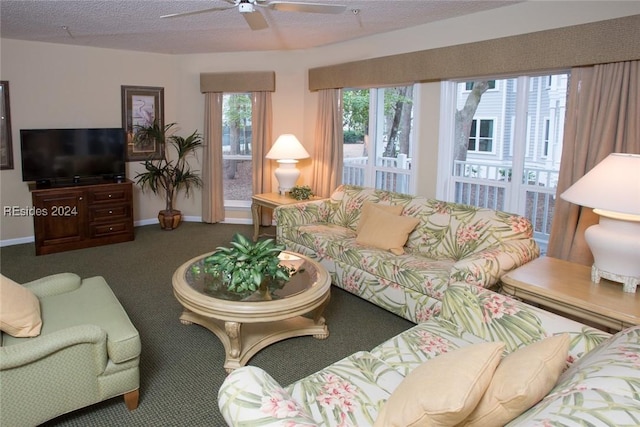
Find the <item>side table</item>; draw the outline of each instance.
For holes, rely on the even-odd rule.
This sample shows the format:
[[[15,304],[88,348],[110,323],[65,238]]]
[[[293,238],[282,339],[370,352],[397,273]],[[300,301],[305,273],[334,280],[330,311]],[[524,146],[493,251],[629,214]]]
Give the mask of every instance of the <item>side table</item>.
[[[261,218],[262,208],[274,209],[279,206],[300,203],[306,202],[308,200],[298,200],[286,195],[282,195],[279,193],[265,193],[252,196],[252,202],[251,209],[254,228],[253,241],[257,241],[259,233]]]
[[[620,330],[640,323],[640,293],[623,292],[621,284],[604,279],[597,284],[591,281],[591,269],[587,266],[549,257],[541,257],[504,275],[501,279],[503,293],[520,298],[528,302],[532,302],[570,316],[615,330]]]

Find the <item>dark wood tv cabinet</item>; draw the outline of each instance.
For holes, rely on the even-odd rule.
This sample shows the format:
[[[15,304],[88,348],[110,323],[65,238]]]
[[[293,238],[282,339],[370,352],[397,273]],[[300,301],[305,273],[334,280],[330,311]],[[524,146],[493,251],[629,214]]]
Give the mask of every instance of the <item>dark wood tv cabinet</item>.
[[[47,188],[38,188],[34,185],[29,185],[32,196],[36,255],[41,255],[102,245],[125,242],[134,240],[132,186],[132,182],[127,180],[119,183],[108,181],[103,183],[87,185],[76,185]]]

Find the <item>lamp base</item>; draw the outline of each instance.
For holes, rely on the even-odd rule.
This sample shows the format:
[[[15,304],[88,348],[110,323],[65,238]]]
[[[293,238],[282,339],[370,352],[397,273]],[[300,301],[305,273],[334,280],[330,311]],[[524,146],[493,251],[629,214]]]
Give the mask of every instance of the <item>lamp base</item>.
[[[291,190],[295,186],[298,179],[300,175],[300,170],[298,170],[296,166],[297,160],[278,160],[279,167],[274,171],[277,180],[279,185],[278,190],[281,195],[285,195],[285,193]]]
[[[594,258],[594,262],[591,272],[591,280],[597,284],[601,278],[623,283],[623,292],[634,293],[640,283],[640,222],[632,220],[617,218],[604,211],[594,210],[600,217],[599,224],[593,225],[586,230],[585,237]]]
[[[601,278],[607,279],[615,282],[619,282],[623,284],[623,291],[630,293],[635,293],[638,285],[640,284],[640,278],[636,277],[622,275],[605,271],[600,269],[594,264],[591,270],[591,280],[595,283],[599,283]]]

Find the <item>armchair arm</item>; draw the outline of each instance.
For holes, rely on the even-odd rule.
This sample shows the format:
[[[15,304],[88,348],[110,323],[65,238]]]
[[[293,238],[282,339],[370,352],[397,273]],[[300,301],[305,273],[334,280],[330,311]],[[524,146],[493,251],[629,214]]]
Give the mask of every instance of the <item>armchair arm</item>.
[[[540,253],[539,245],[532,239],[518,239],[503,242],[498,245],[476,253],[469,257],[460,260],[453,265],[450,275],[450,283],[457,282],[463,282],[488,288],[496,283],[506,273],[538,257]]]
[[[60,273],[41,278],[30,282],[25,283],[22,285],[28,288],[39,298],[60,294],[72,291],[80,287],[82,280],[78,275],[71,273]]]
[[[259,425],[264,426],[278,426],[282,427],[294,425],[302,427],[318,425],[303,407],[290,396],[288,392],[273,379],[268,373],[257,367],[245,366],[234,371],[227,376],[218,393],[218,402],[221,413],[229,426]]]
[[[328,222],[331,211],[331,206],[330,199],[323,199],[298,203],[291,205],[285,205],[277,207],[274,211],[274,218],[277,226],[276,230],[278,242],[281,237],[286,235],[287,231],[298,225],[310,224],[322,222]]]
[[[0,371],[16,368],[36,362],[48,356],[79,344],[94,344],[103,348],[106,346],[106,341],[107,337],[106,332],[97,326],[93,325],[82,325],[68,328],[33,338],[25,338],[24,341],[14,344],[0,347]],[[101,356],[104,360],[99,361],[103,368],[106,364],[106,351],[103,351]]]

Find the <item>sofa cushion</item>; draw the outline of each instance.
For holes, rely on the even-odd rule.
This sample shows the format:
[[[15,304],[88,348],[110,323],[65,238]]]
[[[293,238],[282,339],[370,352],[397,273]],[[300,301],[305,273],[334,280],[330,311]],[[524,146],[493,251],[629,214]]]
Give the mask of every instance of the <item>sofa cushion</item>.
[[[567,420],[569,425],[583,426],[588,425],[627,426],[640,424],[640,340],[640,325],[619,332],[603,342],[576,362],[561,375],[557,383],[541,402],[512,421],[509,425],[526,425],[543,424],[550,416]]]
[[[451,283],[442,299],[441,318],[455,324],[487,341],[503,341],[508,353],[549,336],[547,331],[556,331],[569,332],[571,340],[569,355],[569,363],[595,348],[599,344],[611,336],[608,333],[551,313],[524,303],[513,298],[476,286],[459,283]]]
[[[522,239],[532,240],[533,232],[531,224],[527,219],[521,216],[495,210],[454,203],[450,203],[432,199],[421,200],[418,197],[405,206],[404,214],[418,217],[422,222],[410,236],[406,246],[424,255],[436,259],[446,258],[460,260],[509,240]],[[538,252],[537,245],[531,244]]]
[[[14,337],[34,337],[39,335],[42,327],[42,321],[40,309],[40,302],[33,292],[5,276],[0,274],[0,330]]]
[[[409,374],[392,394],[380,412],[374,426],[387,427],[422,426],[453,426],[463,421],[479,402],[490,382],[495,370],[499,364],[505,344],[498,342],[475,344],[437,357],[424,363]]]
[[[384,342],[372,349],[371,353],[383,360],[394,369],[404,376],[407,375],[425,362],[446,353],[468,346],[485,342],[481,339],[460,329],[457,325],[442,321],[438,316],[436,316],[407,330]]]
[[[356,243],[367,246],[371,246],[385,250],[389,250],[396,255],[400,255],[404,253],[403,247],[407,240],[408,236],[413,230],[419,222],[418,218],[397,215],[388,212],[382,209],[374,209],[369,210],[367,215],[357,235]]]
[[[466,427],[486,427],[501,426],[521,414],[539,401],[552,389],[560,375],[566,366],[566,361],[569,345],[569,337],[566,333],[545,339],[522,348],[506,356],[499,364],[484,395],[477,406],[462,425]]]
[[[313,224],[297,227],[297,240],[299,246],[289,243],[289,249],[315,257],[322,261],[328,258],[353,266],[374,276],[377,281],[360,285],[365,286],[400,286],[437,299],[441,300],[450,280],[450,272],[454,262],[450,260],[435,260],[424,257],[418,254],[408,253],[398,256],[388,251],[377,248],[360,246],[356,242],[356,233],[350,229],[331,224]],[[350,277],[350,283],[356,282],[358,278]],[[343,284],[343,288],[347,289],[349,285]],[[324,266],[333,271],[328,264]]]
[[[300,402],[319,426],[327,427],[340,426],[363,426],[372,425],[380,407],[389,397],[391,393],[403,381],[404,377],[390,367],[382,360],[367,352],[357,352],[287,387],[286,391],[296,402]],[[292,425],[306,426],[309,424],[301,423]],[[285,425],[284,422],[276,425]]]
[[[361,214],[356,230],[358,234],[363,225],[367,220],[372,210],[378,209],[393,215],[397,216],[401,215],[403,209],[403,205],[394,205],[383,203],[376,203],[367,201],[363,203],[363,206]]]

